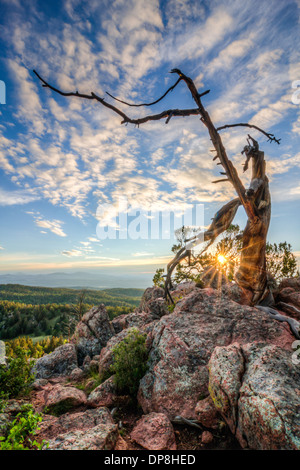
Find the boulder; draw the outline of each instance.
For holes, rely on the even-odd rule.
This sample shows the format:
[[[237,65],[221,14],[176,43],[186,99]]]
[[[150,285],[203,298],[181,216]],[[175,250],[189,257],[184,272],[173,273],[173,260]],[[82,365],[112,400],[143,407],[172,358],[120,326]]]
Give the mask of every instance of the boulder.
[[[38,391],[43,389],[48,383],[48,380],[46,379],[37,379],[33,382],[32,386],[33,390],[34,390]],[[71,374],[72,374],[75,369],[74,369]]]
[[[281,309],[290,316],[296,320],[300,321],[300,276],[293,278],[287,278],[282,280],[278,288],[277,292],[276,300],[280,309]]]
[[[167,303],[164,297],[164,289],[157,287],[153,287],[151,288],[147,288],[144,293],[141,300],[139,307],[134,311],[139,312],[145,312],[151,314],[152,319],[157,319],[169,313]]]
[[[112,320],[112,324],[117,335],[119,333],[124,329],[134,327],[141,328],[150,323],[154,321],[152,314],[148,312],[131,312],[133,313],[125,314],[121,315]]]
[[[243,355],[243,351],[238,343],[223,347],[216,347],[211,357],[208,365],[209,369],[209,389],[210,395],[216,408],[223,416],[234,435],[235,434],[236,428],[236,424],[238,417],[238,407],[236,406],[239,398],[240,390],[245,370],[245,360]]]
[[[91,358],[88,354],[84,359],[82,365],[83,369],[85,370],[89,370],[90,365],[91,361]]]
[[[36,361],[33,367],[33,371],[36,379],[47,379],[60,376],[67,376],[71,374],[74,369],[78,367],[76,349],[74,344],[65,344],[55,349],[52,353],[45,355]]]
[[[209,362],[209,390],[216,407],[228,424],[231,430],[244,448],[263,450],[300,450],[300,377],[298,367],[291,361],[291,352],[276,345],[269,345],[256,343],[241,345],[236,343],[228,346],[218,347],[214,350]]]
[[[220,416],[210,396],[201,400],[196,404],[195,411],[197,421],[203,426],[207,428],[216,429],[218,428],[220,420]]]
[[[118,428],[117,424],[109,423],[111,424],[99,424],[87,430],[78,430],[56,436],[54,439],[48,442],[48,447],[45,446],[44,450],[113,450],[118,438]]]
[[[80,368],[78,367],[74,369],[73,370],[69,376],[70,380],[77,382],[80,381],[86,377],[86,372]]]
[[[197,419],[196,406],[200,398],[209,396],[208,385],[209,377],[207,364],[216,346],[227,346],[236,342],[243,344],[261,342],[268,344],[278,344],[283,349],[291,350],[291,345],[294,340],[286,323],[281,323],[273,319],[266,313],[255,308],[241,305],[222,296],[219,292],[212,289],[201,289],[197,288],[177,303],[173,312],[163,317],[155,324],[149,333],[147,341],[151,344],[148,364],[149,369],[141,381],[138,393],[138,400],[145,414],[153,412],[164,412],[171,421],[178,415],[188,419]]]
[[[179,299],[187,295],[193,290],[196,288],[196,283],[193,281],[185,281],[187,282],[182,282],[175,287],[171,290],[171,294],[173,299]]]
[[[62,414],[71,409],[86,404],[87,399],[84,392],[74,387],[70,386],[64,386],[60,384],[55,384],[50,390],[46,391],[45,402],[45,407],[48,412],[59,415]]]
[[[128,445],[124,439],[119,435],[117,441],[115,445],[114,450],[128,450]]]
[[[283,302],[289,304],[290,304],[298,309],[300,309],[300,291],[296,291],[294,288],[290,287],[285,287],[279,291],[278,298],[277,296],[277,301]]]
[[[39,425],[39,429],[36,436],[41,439],[45,439],[46,441],[55,439],[56,436],[60,436],[79,430],[86,431],[100,424],[109,425],[114,424],[113,419],[108,409],[103,407],[95,409],[89,409],[85,411],[66,413],[58,417],[50,415],[43,415],[43,420]]]
[[[201,443],[204,445],[208,445],[212,443],[214,438],[212,433],[209,431],[204,431],[201,436]]]
[[[300,277],[298,276],[299,277],[290,278],[286,278],[281,281],[279,287],[279,291],[285,288],[291,288],[295,290],[293,291],[297,291],[300,292]]]
[[[76,345],[79,366],[80,364],[81,366],[86,356],[90,356],[91,357],[100,354],[101,349],[105,346],[107,342],[115,333],[114,329],[110,321],[106,310],[104,304],[94,307],[84,314],[81,320],[76,327],[75,333],[72,338],[72,343]]]
[[[117,394],[117,390],[115,385],[113,375],[93,390],[88,397],[87,402],[88,406],[93,407],[104,407],[102,406],[108,407],[116,405],[119,401],[119,398]]]
[[[147,288],[143,294],[140,304],[136,311],[143,312],[149,312],[149,306],[148,308],[149,303],[159,298],[164,298],[164,289],[160,287],[150,287],[152,288]]]
[[[175,436],[172,424],[165,414],[161,413],[151,413],[144,416],[139,420],[131,433],[131,439],[132,439],[147,450],[176,450]]]

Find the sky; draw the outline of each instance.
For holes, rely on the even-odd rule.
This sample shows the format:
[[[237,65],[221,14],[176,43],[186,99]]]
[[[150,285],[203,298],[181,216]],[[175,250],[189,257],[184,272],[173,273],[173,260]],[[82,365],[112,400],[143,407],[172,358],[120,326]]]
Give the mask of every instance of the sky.
[[[150,107],[128,107],[113,100],[106,92],[130,103],[147,103],[156,100],[178,79],[170,70],[177,67],[194,80],[199,92],[211,91],[201,99],[216,126],[249,121],[281,139],[281,144],[267,142],[267,138],[253,129],[251,133],[265,153],[272,198],[272,218],[268,239],[271,243],[288,241],[299,258],[300,146],[300,59],[299,42],[300,2],[292,0],[223,0],[50,0],[0,0],[0,273],[28,272],[33,273],[65,270],[100,269],[104,272],[154,272],[170,260],[174,237],[172,227],[165,234],[163,225],[155,239],[149,229],[141,232],[141,226],[148,227],[157,212],[179,224],[182,211],[199,207],[205,216],[199,225],[207,226],[218,209],[236,195],[230,183],[213,183],[219,176],[219,168],[212,159],[211,144],[207,131],[197,116],[181,117],[150,122],[139,126],[121,124],[120,117],[96,101],[64,97],[42,87],[33,69],[54,87],[67,92],[95,93],[133,117],[140,117],[170,109],[195,108],[185,83],[181,83],[160,102]],[[245,185],[249,183],[250,172],[242,174],[243,150],[249,129],[235,128],[222,131],[222,140]],[[247,220],[241,207],[234,221],[243,228]],[[107,237],[102,229],[107,226]]]

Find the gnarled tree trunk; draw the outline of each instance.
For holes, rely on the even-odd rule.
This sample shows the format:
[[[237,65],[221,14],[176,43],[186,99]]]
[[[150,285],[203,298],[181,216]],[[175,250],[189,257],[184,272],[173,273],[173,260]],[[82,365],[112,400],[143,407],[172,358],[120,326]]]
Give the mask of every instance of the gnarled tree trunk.
[[[239,285],[253,292],[252,305],[266,301],[270,302],[271,298],[271,294],[268,287],[266,265],[266,243],[271,214],[271,201],[269,189],[268,179],[265,173],[265,167],[264,152],[259,150],[257,142],[251,138],[253,146],[245,147],[244,151],[247,155],[247,159],[244,168],[244,172],[248,167],[248,162],[251,157],[252,161],[252,176],[251,183],[246,195],[252,202],[256,215],[255,219],[249,218],[243,234],[241,255],[240,260],[240,265],[235,277],[236,280]]]

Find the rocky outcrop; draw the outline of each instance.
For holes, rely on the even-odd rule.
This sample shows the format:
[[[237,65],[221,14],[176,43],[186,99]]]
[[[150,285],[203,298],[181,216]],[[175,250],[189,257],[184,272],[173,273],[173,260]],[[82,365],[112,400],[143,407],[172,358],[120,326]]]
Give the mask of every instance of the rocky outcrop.
[[[145,449],[150,450],[176,450],[175,434],[171,423],[165,414],[159,413],[150,413],[150,414],[143,416],[137,423],[131,434],[131,438]]]
[[[290,278],[286,278],[281,281],[279,287],[279,291],[285,288],[291,288],[299,292],[300,290],[300,277],[298,276],[299,277]]]
[[[237,343],[229,346],[217,347],[213,353],[209,362],[209,388],[211,396],[217,409],[223,416],[243,447],[265,450],[283,449],[300,450],[300,377],[298,367],[291,362],[291,352],[275,345],[249,344],[241,345]]]
[[[121,332],[122,330],[133,327],[141,328],[154,321],[152,314],[148,312],[133,312],[128,314],[124,314],[112,320],[112,325],[114,328],[116,334]]]
[[[158,286],[153,288],[147,288],[143,295],[139,306],[136,310],[136,312],[145,312],[151,314],[153,320],[158,319],[167,314],[168,312],[167,304],[164,298],[164,290]]]
[[[88,397],[87,404],[91,407],[97,407],[102,406],[109,407],[114,406],[119,403],[120,399],[118,396],[117,389],[115,385],[113,375],[93,390]]]
[[[48,444],[47,450],[110,450],[114,448],[118,438],[118,427],[107,408],[99,408],[76,413],[67,413],[58,418],[53,417],[49,417],[42,422],[37,437],[46,440]]]
[[[278,290],[278,294],[276,299],[280,308],[286,313],[293,318],[300,321],[300,277],[294,277],[296,278],[283,279],[279,286]]]
[[[87,400],[86,396],[84,392],[74,387],[70,386],[64,386],[60,384],[56,384],[46,393],[45,400],[45,407],[48,412],[58,414],[56,415],[62,414],[69,410],[82,405],[85,405]]]
[[[108,423],[110,424],[114,423],[111,414],[107,408],[103,407],[100,407],[96,409],[89,409],[85,411],[73,412],[69,412],[57,417],[50,415],[45,415],[39,426],[39,431],[37,432],[37,436],[47,441],[53,439],[57,436],[78,430],[86,431],[100,424],[104,424]]]
[[[177,301],[178,300],[181,298],[186,296],[187,295],[196,288],[196,283],[193,281],[186,281],[188,282],[183,282],[174,287],[171,291],[171,292],[173,299]]]
[[[99,354],[101,350],[106,344],[107,342],[115,333],[114,329],[110,321],[106,310],[104,304],[102,304],[97,307],[94,307],[84,314],[81,320],[78,324],[72,339],[72,343],[76,345],[79,366],[81,365],[86,357],[87,356],[91,357]]]
[[[77,328],[71,344],[64,345],[35,363],[37,377],[34,388],[38,396],[39,410],[54,410],[59,417],[46,415],[43,422],[45,439],[50,439],[50,449],[125,449],[133,443],[149,450],[176,449],[172,424],[195,424],[203,430],[197,442],[208,447],[215,445],[215,437],[225,422],[242,447],[253,449],[300,449],[300,388],[298,367],[292,361],[294,339],[288,323],[279,321],[261,309],[248,306],[248,292],[231,283],[222,284],[221,289],[202,288],[194,283],[183,283],[172,289],[172,296],[176,303],[174,310],[170,311],[163,297],[163,289],[157,287],[146,289],[139,307],[133,312],[119,317],[110,322],[104,306],[94,308],[85,314]],[[147,335],[146,343],[149,353],[148,370],[140,382],[138,400],[144,415],[131,432],[131,440],[125,442],[118,434],[118,427],[106,407],[122,406],[122,397],[118,396],[110,368],[113,362],[113,350],[128,334],[132,327]],[[92,390],[86,384],[87,395],[66,382],[65,378],[87,382],[89,372],[97,367],[104,382]],[[282,282],[279,292],[282,304],[286,300],[296,302],[294,296],[299,294],[299,279]],[[73,413],[65,413],[69,405]],[[296,304],[289,303],[294,309]]]
[[[55,349],[51,354],[45,355],[36,361],[33,369],[36,379],[46,379],[61,376],[66,376],[71,375],[72,371],[78,367],[76,349],[73,344],[65,344]]]
[[[282,348],[290,349],[293,339],[287,325],[273,320],[265,313],[257,309],[241,305],[222,297],[218,292],[212,289],[196,289],[177,303],[173,313],[163,317],[154,327],[150,334],[151,342],[148,371],[141,381],[138,395],[138,399],[144,413],[163,412],[172,420],[178,415],[190,419],[196,419],[196,413],[195,409],[200,397],[208,397],[208,362],[216,346],[227,346],[235,342],[242,344],[262,342],[269,344],[278,344]]]

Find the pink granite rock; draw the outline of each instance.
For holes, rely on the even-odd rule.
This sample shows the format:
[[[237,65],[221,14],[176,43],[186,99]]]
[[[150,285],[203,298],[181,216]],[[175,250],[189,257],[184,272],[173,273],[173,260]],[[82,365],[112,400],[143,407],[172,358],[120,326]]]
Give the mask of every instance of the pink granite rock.
[[[212,433],[209,431],[204,431],[202,434],[201,439],[201,443],[205,445],[208,445],[212,443],[214,438]]]
[[[147,450],[176,450],[175,436],[172,424],[165,414],[161,413],[152,413],[143,416],[138,422],[131,433],[131,438]]]
[[[253,343],[239,346],[238,344],[216,348],[209,362],[209,388],[211,396],[215,405],[243,447],[261,450],[300,450],[300,385],[299,366],[292,363],[291,352],[275,345],[266,345]]]
[[[210,396],[209,396],[204,399],[200,400],[197,404],[195,408],[196,418],[200,424],[207,428],[217,429],[219,424],[220,416]]]
[[[45,405],[46,409],[50,412],[54,412],[58,414],[64,413],[68,410],[86,404],[87,399],[84,392],[74,387],[68,386],[63,386],[58,384],[53,386],[50,390],[46,392],[45,401]]]
[[[84,359],[88,356],[92,357],[100,353],[101,349],[105,346],[107,342],[115,333],[110,321],[106,310],[104,304],[94,307],[84,314],[81,320],[76,327],[76,329],[71,341],[76,347],[79,365],[83,363]]]
[[[113,406],[118,403],[119,399],[114,381],[113,375],[93,390],[88,397],[87,402],[88,406],[95,407],[101,407],[103,406],[108,407]]]
[[[149,359],[149,369],[141,381],[138,394],[138,400],[145,414],[153,412],[163,412],[172,420],[178,415],[191,419],[197,419],[195,409],[200,396],[208,396],[208,361],[216,346],[227,346],[233,343],[244,344],[254,342],[261,342],[265,344],[277,344],[286,349],[290,349],[294,339],[287,324],[276,321],[264,312],[252,307],[241,305],[227,298],[222,296],[220,292],[209,288],[205,289],[197,288],[177,303],[173,312],[161,318],[154,326],[147,338],[151,345]]]

